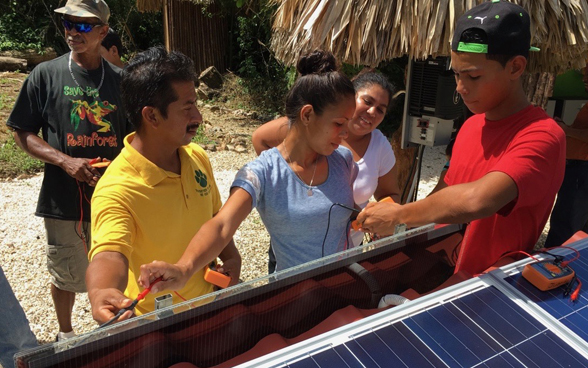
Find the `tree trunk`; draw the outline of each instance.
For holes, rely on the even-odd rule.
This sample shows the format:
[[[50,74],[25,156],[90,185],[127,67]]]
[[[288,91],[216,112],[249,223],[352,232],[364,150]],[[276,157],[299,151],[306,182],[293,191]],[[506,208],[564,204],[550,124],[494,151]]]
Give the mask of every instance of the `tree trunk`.
[[[410,175],[411,166],[413,162],[413,159],[415,154],[416,148],[412,147],[405,149],[401,149],[402,125],[394,133],[390,139],[391,144],[396,157],[396,164],[398,168],[398,184],[401,191],[401,203],[406,203],[410,184],[414,178],[415,172]]]
[[[523,77],[523,87],[528,99],[533,105],[541,107],[545,109],[547,105],[548,99],[552,95],[554,86],[555,78],[554,74],[545,72],[543,73],[526,73]]]
[[[23,72],[26,71],[27,67],[27,61],[24,59],[15,58],[11,57],[6,57],[0,56],[0,71],[8,71],[12,72],[17,71]]]
[[[0,52],[0,56],[16,58],[20,59],[24,59],[27,61],[27,65],[25,67],[31,68],[41,63],[42,62],[54,59],[57,55],[54,49],[50,48],[47,48],[40,53],[34,50],[26,50],[18,51],[14,50],[8,51],[4,51]]]

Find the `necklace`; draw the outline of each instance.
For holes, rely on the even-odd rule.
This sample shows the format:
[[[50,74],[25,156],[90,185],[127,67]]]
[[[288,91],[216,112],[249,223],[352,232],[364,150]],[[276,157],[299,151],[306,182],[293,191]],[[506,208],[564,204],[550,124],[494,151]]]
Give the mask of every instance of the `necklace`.
[[[71,65],[72,61],[72,54],[70,51],[68,66],[70,74],[75,83],[80,89],[82,88],[76,79],[73,73]],[[103,57],[102,59],[101,57],[101,67],[102,73],[100,82],[97,88],[98,92],[99,91],[103,83],[105,74],[104,61]]]
[[[313,174],[309,185],[307,185],[307,193],[308,197],[313,195],[312,187],[317,167],[318,162],[321,157],[320,155],[315,161],[314,166]],[[288,161],[290,165],[292,168],[292,170],[298,178],[302,181],[305,186],[306,184],[299,174],[295,172],[293,166],[292,161],[291,161],[289,152],[286,147],[285,140],[283,142],[283,146],[285,151],[288,156]]]

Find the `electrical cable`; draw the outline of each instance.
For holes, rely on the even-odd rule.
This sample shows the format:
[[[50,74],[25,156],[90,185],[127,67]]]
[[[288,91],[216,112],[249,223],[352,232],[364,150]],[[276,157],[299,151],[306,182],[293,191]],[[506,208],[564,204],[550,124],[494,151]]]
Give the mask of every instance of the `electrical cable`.
[[[381,286],[373,275],[362,266],[358,263],[352,263],[346,267],[351,271],[367,285],[371,293],[370,308],[377,308],[380,301],[382,297],[382,293]]]
[[[561,261],[562,268],[566,266],[570,263],[580,258],[580,254],[576,249],[564,245],[560,245],[562,246],[558,246],[549,248],[542,248],[537,251],[539,253],[544,253],[549,255],[555,258],[556,259],[560,259],[561,257],[562,263]],[[563,248],[571,250],[575,253],[575,257],[567,261],[563,261],[563,257],[562,256],[554,255],[548,252],[549,251],[558,248]]]
[[[424,145],[420,145],[418,151],[418,160],[416,177],[414,181],[414,189],[412,193],[412,198],[411,202],[415,202],[417,200],[418,194],[418,188],[420,180],[422,169],[422,163],[424,155],[424,151],[425,147]]]
[[[88,253],[87,238],[87,228],[84,232],[83,225],[83,220],[84,216],[83,209],[83,203],[84,197],[89,205],[90,202],[85,194],[85,190],[83,188],[84,184],[76,179],[76,181],[78,188],[79,201],[80,213],[80,218],[75,228],[76,233],[83,243],[86,254]]]
[[[354,212],[361,212],[360,210],[338,203],[333,203],[330,207],[328,213],[327,226],[324,238],[322,244],[321,257],[325,257],[324,250],[325,244],[327,237],[330,225],[330,219],[332,208],[336,205]],[[348,242],[348,237],[347,240]]]

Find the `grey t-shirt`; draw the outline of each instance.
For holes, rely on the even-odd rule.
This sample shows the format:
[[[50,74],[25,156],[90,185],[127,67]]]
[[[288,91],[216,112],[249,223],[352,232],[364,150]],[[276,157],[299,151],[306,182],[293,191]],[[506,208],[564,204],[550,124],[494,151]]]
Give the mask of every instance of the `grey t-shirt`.
[[[276,257],[276,270],[281,270],[320,258],[323,254],[328,255],[347,249],[351,210],[332,204],[337,203],[350,207],[354,206],[352,185],[357,173],[357,168],[351,152],[346,147],[340,147],[327,157],[329,170],[328,177],[324,183],[312,187],[313,195],[308,196],[308,186],[299,179],[276,148],[266,150],[254,161],[244,166],[237,174],[232,186],[242,188],[249,193],[272,239],[272,247]],[[327,239],[324,238],[328,228]],[[331,213],[329,221],[329,209]]]

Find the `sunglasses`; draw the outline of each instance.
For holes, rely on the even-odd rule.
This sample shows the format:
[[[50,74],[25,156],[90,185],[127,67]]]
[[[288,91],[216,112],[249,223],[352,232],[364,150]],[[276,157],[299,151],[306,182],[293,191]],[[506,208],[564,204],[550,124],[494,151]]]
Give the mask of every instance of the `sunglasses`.
[[[69,31],[73,29],[80,33],[87,33],[91,31],[94,27],[99,27],[103,25],[103,24],[80,23],[69,21],[63,18],[62,19],[62,23],[65,29]]]

